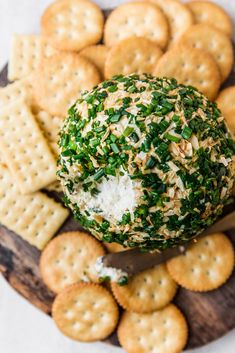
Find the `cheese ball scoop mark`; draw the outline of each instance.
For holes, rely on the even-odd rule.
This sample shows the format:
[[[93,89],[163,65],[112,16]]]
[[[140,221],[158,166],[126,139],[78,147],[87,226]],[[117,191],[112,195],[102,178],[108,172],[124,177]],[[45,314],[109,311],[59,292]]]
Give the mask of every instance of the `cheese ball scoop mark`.
[[[235,164],[234,159],[235,143],[217,106],[193,87],[178,84],[175,79],[157,78],[147,74],[139,75],[133,74],[128,76],[118,75],[87,92],[71,107],[60,134],[60,158],[58,164],[58,174],[64,190],[66,205],[71,208],[76,219],[98,239],[107,242],[115,242],[127,247],[139,247],[147,250],[166,249],[186,242],[200,233],[214,223],[218,216],[222,214],[223,208],[231,194],[233,185]]]

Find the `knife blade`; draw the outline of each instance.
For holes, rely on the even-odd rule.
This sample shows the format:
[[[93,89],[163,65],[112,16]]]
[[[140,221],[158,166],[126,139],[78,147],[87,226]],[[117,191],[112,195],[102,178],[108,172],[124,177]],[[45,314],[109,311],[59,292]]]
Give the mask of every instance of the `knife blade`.
[[[130,276],[132,276],[139,272],[160,264],[165,262],[174,257],[181,255],[186,252],[188,248],[194,244],[197,240],[197,239],[205,236],[211,234],[218,232],[223,232],[228,230],[235,229],[235,211],[234,211],[215,223],[207,229],[197,236],[188,242],[176,247],[152,253],[144,253],[139,249],[135,248],[130,250],[105,255],[102,259],[102,262],[105,267],[110,267],[114,268],[119,269],[125,272]]]

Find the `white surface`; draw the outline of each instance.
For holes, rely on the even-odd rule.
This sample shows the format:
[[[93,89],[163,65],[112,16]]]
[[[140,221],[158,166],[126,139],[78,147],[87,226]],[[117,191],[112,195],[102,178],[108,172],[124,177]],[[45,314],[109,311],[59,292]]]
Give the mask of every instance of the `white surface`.
[[[0,277],[0,353],[95,353],[119,353],[124,352],[120,349],[100,343],[90,344],[83,344],[71,341],[61,335],[50,318],[40,312],[12,290],[2,277]],[[0,69],[8,59],[9,42],[10,38],[13,33],[37,33],[39,29],[39,17],[46,5],[52,1],[49,0],[0,0]],[[201,349],[197,349],[189,352],[198,353],[235,353],[235,330],[230,332],[227,336]],[[225,6],[233,17],[235,22],[235,1],[231,0],[217,0],[218,3]],[[112,1],[107,0],[105,1],[100,0],[98,3],[108,7],[114,6],[118,3],[125,1]]]

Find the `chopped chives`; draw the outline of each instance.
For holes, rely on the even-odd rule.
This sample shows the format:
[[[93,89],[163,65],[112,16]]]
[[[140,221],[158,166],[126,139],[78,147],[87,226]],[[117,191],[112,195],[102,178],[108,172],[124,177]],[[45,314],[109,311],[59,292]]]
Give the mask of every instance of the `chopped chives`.
[[[117,138],[115,135],[111,134],[110,137],[111,141],[114,142],[118,139]]]
[[[109,150],[106,146],[104,147],[103,147],[102,151],[106,154],[108,154]]]
[[[171,133],[167,133],[164,135],[164,139],[165,138],[173,142],[177,142],[176,143],[180,142],[181,139],[179,137],[169,134]]]
[[[155,157],[153,156],[149,156],[151,157],[147,160],[146,165],[146,169],[150,169],[154,167],[155,166],[157,161]]]
[[[174,114],[172,118],[173,121],[175,122],[179,122],[180,121],[180,117],[178,115]]]
[[[116,154],[120,152],[120,151],[117,145],[115,144],[117,143],[113,143],[111,144],[110,145],[110,146],[114,153],[116,153]]]
[[[112,93],[113,92],[117,91],[118,89],[117,85],[113,85],[113,86],[108,87],[108,91]]]
[[[170,126],[170,122],[165,121],[167,120],[163,120],[159,123],[158,128],[159,126],[160,130],[162,133]]]
[[[119,121],[121,117],[121,115],[120,114],[116,114],[114,115],[111,117],[110,117],[109,121],[110,119],[110,122],[114,123]]]
[[[133,132],[130,137],[131,137],[131,138],[135,143],[139,141],[139,137],[138,137],[137,133]]]
[[[131,127],[127,126],[123,133],[123,136],[127,137],[132,133],[134,129]]]
[[[104,176],[105,172],[104,173],[104,169],[99,169],[94,176],[94,180],[97,181],[103,176]]]
[[[181,134],[184,139],[187,139],[191,137],[192,133],[192,129],[190,127],[186,126],[183,128],[183,132],[182,130]]]

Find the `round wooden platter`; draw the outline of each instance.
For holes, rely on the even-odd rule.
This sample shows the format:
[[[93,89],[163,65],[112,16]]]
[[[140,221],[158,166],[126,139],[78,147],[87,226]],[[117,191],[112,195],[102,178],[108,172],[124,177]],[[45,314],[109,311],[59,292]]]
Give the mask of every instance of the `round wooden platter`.
[[[186,348],[190,349],[203,346],[221,337],[235,327],[235,270],[228,282],[218,289],[210,292],[202,293],[193,292],[180,288],[174,300],[175,304],[180,308],[185,315],[189,326],[189,340]],[[41,279],[38,266],[40,255],[40,251],[26,242],[17,235],[0,225],[0,271],[12,287],[32,304],[50,316],[51,310],[51,306],[55,295],[47,288]],[[58,233],[66,231],[82,229],[81,226],[70,217],[61,228]],[[4,87],[8,84],[7,77],[7,65],[0,74],[0,86]],[[235,84],[235,68],[226,83],[225,86],[229,86]],[[115,333],[105,341],[114,345],[119,344]],[[235,247],[235,229],[229,232]],[[58,195],[52,192],[51,196],[58,199]]]

